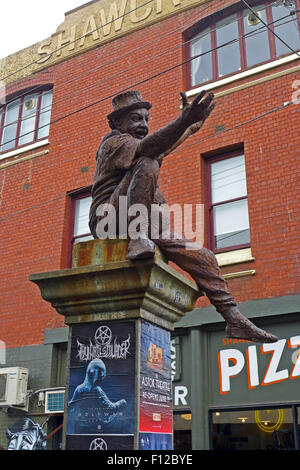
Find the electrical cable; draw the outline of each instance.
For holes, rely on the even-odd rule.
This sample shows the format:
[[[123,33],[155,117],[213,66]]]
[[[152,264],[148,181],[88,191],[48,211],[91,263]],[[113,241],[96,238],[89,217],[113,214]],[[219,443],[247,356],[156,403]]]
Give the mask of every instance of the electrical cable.
[[[193,38],[183,43],[180,43],[170,50],[165,51],[142,62],[133,66],[128,69],[123,70],[109,77],[109,79],[113,78],[122,74],[152,60],[170,52],[175,49],[190,42],[195,38]],[[80,93],[96,86],[101,83],[109,81],[108,79],[104,79],[80,90],[59,100],[54,101],[52,105],[66,100]],[[237,42],[243,37],[251,37],[263,31],[264,27],[262,26],[239,37],[233,40],[233,42]],[[49,106],[45,106],[44,108],[41,108],[39,115],[40,115],[49,111]],[[291,13],[268,24],[273,24],[289,17]],[[165,36],[167,36],[187,26],[185,25],[170,32]],[[62,84],[55,87],[55,91],[61,86],[76,79],[76,77]],[[96,70],[105,66],[119,59],[112,60],[108,63],[94,69]],[[38,127],[35,131],[37,131],[42,128],[51,125],[51,121],[50,123],[43,126]],[[20,135],[19,138],[23,137],[32,133],[32,131],[28,132]],[[2,144],[3,146],[9,143],[14,141],[16,139],[12,139]],[[26,118],[22,119],[23,122],[32,118],[31,115]],[[208,7],[201,9],[202,14]],[[6,126],[0,126],[0,132]],[[209,50],[211,51],[206,51],[205,54],[209,53],[213,51],[213,49]],[[210,32],[200,37],[202,38],[211,33]],[[224,47],[224,45],[228,45],[228,43],[224,44],[217,47]],[[18,97],[19,99],[27,94],[23,94]],[[136,49],[137,50],[147,45],[143,45]],[[198,56],[194,56],[191,60],[198,58]],[[194,22],[199,20],[199,17],[198,20],[194,20],[190,24],[194,24]],[[34,88],[29,92],[33,94]],[[216,28],[212,31],[215,31],[220,28]],[[131,51],[128,53],[132,53],[135,51]],[[150,45],[153,41],[147,44]],[[86,72],[90,74],[90,71]],[[81,74],[82,76],[86,74]],[[289,23],[287,22],[282,24]],[[293,21],[293,19],[289,21]]]
[[[172,152],[173,154],[195,145],[206,141],[210,139],[240,127],[256,121],[264,117],[273,113],[284,109],[291,105],[297,103],[295,102],[300,102],[300,98],[293,101],[287,102],[277,107],[267,111],[264,113],[248,120],[237,124],[227,129],[215,133],[210,135],[205,138],[191,143],[182,147],[179,147]],[[8,215],[0,218],[0,221],[6,220],[21,214],[40,207],[55,201],[66,197],[67,196],[66,192],[56,197],[33,206],[11,213]],[[79,159],[82,156],[78,156]]]
[[[94,71],[101,69],[105,66],[110,65],[121,58],[126,56],[153,43],[158,41],[169,35],[174,33],[183,28],[185,28],[189,25],[184,25],[151,42],[138,47],[134,50],[127,53],[100,66],[95,67],[94,69],[90,69],[86,72],[67,81],[55,86],[55,91],[65,85],[85,76]],[[115,77],[120,75],[133,69],[139,67],[145,63],[159,57],[172,51],[179,47],[185,45],[194,40],[194,38],[189,40],[178,44],[171,49],[169,49],[161,53],[135,65],[127,69],[122,70],[113,75],[110,75],[109,79],[115,78]],[[108,79],[103,79],[87,87],[81,89],[61,99],[55,101],[51,104],[53,105],[66,100],[84,91],[94,87],[101,83],[105,83]],[[264,26],[262,26],[245,34],[245,37],[251,37],[262,32],[263,32]],[[268,24],[271,25],[276,23],[291,16],[289,14],[272,22]],[[199,37],[204,38],[212,32],[216,31],[220,28],[216,28]],[[40,88],[39,86],[31,89],[30,92],[31,93]],[[28,92],[25,93],[20,95],[19,94],[18,99],[19,99],[28,94]],[[40,114],[47,112],[42,110],[46,108],[41,108]],[[286,24],[295,20],[293,19],[289,21],[282,24]],[[234,41],[237,42],[242,36],[235,39]],[[202,13],[208,8],[206,7],[200,12]],[[189,24],[194,24],[195,21],[199,21],[199,17],[198,20],[195,20]],[[211,52],[211,50],[205,52],[207,53]],[[0,129],[4,127],[6,126],[0,126]],[[30,119],[30,115],[29,117],[26,119]]]
[[[300,57],[300,54],[297,52],[288,44],[273,31],[272,28],[268,27],[270,26],[262,20],[256,11],[251,8],[245,0],[242,0],[242,1],[247,8],[254,14],[256,18],[258,18],[271,33],[279,40],[289,49],[295,54],[299,57]]]
[[[93,72],[112,64],[117,61],[144,48],[153,44],[184,28],[185,29],[201,20],[203,18],[202,16],[195,19],[189,23],[183,25],[165,34],[154,40],[147,43],[143,44],[135,49],[131,50],[124,54],[105,63],[91,69],[89,69],[85,72],[74,77],[73,78],[55,86],[55,90],[56,90],[67,84],[71,83],[76,80],[88,75]],[[200,12],[201,14],[211,7],[210,5],[203,8]],[[37,86],[32,88],[30,92],[33,92],[41,87]],[[27,93],[18,96],[19,99],[27,94]],[[207,35],[203,35],[204,38]],[[285,16],[288,17],[289,15]]]
[[[145,79],[139,81],[117,92],[100,99],[74,111],[69,113],[54,120],[49,123],[39,127],[35,130],[37,131],[61,121],[62,120],[96,105],[113,97],[120,93],[124,93],[132,88],[145,83],[162,75],[169,72],[174,70],[202,56],[212,52],[223,47],[225,47],[233,43],[239,41],[243,37],[253,34],[253,31],[251,31],[234,39],[215,47],[210,50],[200,54],[195,55],[195,56],[184,61],[160,72]],[[6,145],[11,142],[15,141],[15,139],[12,139],[3,143],[2,142],[2,146]],[[20,137],[23,137],[32,133],[32,131],[25,133]]]
[[[286,102],[282,105],[272,109],[262,114],[241,123],[239,123],[227,129],[225,129],[216,133],[212,134],[204,139],[193,142],[182,147],[179,147],[173,151],[172,152],[172,153],[176,153],[180,150],[181,151],[194,145],[197,144],[207,141],[209,139],[222,134],[236,129],[237,128],[255,121],[275,112],[283,109],[286,108],[292,104],[297,104],[295,103],[300,102],[300,98],[292,101]]]
[[[107,26],[135,11],[147,5],[148,4],[153,2],[155,0],[148,0],[148,1],[141,5],[129,11],[109,22],[93,30],[88,33],[89,35]],[[2,78],[0,76],[0,80],[2,80],[3,81],[20,72],[31,66],[39,63],[41,59],[37,59],[39,60],[32,62],[8,75]],[[78,38],[73,41],[71,41],[57,49],[56,49],[55,53],[56,52],[60,51],[66,47],[68,47],[72,44],[74,44],[78,41],[86,37],[87,34],[84,35]],[[51,57],[52,53],[52,51],[49,55],[48,53],[49,58]]]
[[[185,24],[160,37],[159,38],[142,45],[137,48],[126,53],[106,63],[96,67],[74,77],[73,78],[55,86],[56,91],[63,86],[70,83],[91,73],[95,71],[103,68],[115,62],[120,59],[125,57],[158,41],[159,41],[183,28],[187,29],[187,27],[200,21],[203,17],[202,16],[198,18],[187,24]],[[141,65],[148,61],[145,61],[128,69],[123,70],[109,77],[112,78]],[[71,97],[87,89],[97,85],[97,83],[101,83],[107,81],[105,79],[101,81],[94,84],[89,87],[83,88],[72,94],[68,96],[70,97]],[[277,22],[290,17],[292,13],[290,13],[283,17],[269,23],[269,25],[275,24]],[[255,30],[248,33],[250,38],[255,34],[256,30],[258,33],[265,28],[263,26]],[[199,37],[201,38],[205,37],[211,33],[218,30],[220,28],[216,28]],[[193,38],[185,42],[178,44],[177,48],[194,40]],[[68,99],[68,97],[61,98],[63,99],[54,101],[53,104],[55,104],[64,100]],[[30,93],[31,93],[40,88],[39,86],[31,88]],[[201,14],[210,7],[211,6],[207,6],[201,10]],[[18,98],[21,98],[29,93],[27,91],[26,93],[19,95]],[[164,53],[160,54],[149,59],[150,60],[156,58],[164,54]],[[168,50],[164,52],[168,54],[169,50]],[[173,49],[172,50],[176,49],[176,45]],[[239,37],[235,40],[238,41]],[[294,21],[294,19],[289,21]]]
[[[194,39],[190,39],[190,40],[177,44],[172,48],[166,50],[155,56],[151,56],[150,58],[136,64],[129,68],[116,73],[112,75],[110,75],[108,79],[106,78],[92,84],[84,88],[80,89],[73,93],[53,102],[53,105],[67,100],[87,90],[88,90],[108,81],[109,80],[121,75],[126,72],[130,71],[143,65],[146,63],[161,57],[173,51],[178,48],[190,43]],[[243,37],[252,37],[263,32],[264,26],[263,26],[253,31],[249,32],[244,35],[237,38],[231,41],[237,42]],[[280,21],[285,18],[291,15],[288,15],[275,21],[269,24],[274,24],[275,22]],[[213,51],[213,49],[209,50],[202,54],[207,54]],[[209,32],[202,36],[201,39],[207,35],[211,33]],[[295,20],[291,20],[282,24],[286,24]],[[221,45],[217,47],[220,48],[225,46]],[[192,57],[192,60],[198,57]],[[216,27],[212,32],[217,30]],[[45,111],[41,111],[40,115],[41,114]]]

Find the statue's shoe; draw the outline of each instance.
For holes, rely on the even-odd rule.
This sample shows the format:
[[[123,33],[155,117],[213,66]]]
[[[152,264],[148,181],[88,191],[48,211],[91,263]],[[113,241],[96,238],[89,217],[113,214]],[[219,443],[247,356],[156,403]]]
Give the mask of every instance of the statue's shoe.
[[[155,245],[153,241],[147,238],[140,238],[136,240],[130,240],[126,257],[126,259],[133,260],[135,260],[153,258],[155,254]]]
[[[240,326],[235,326],[227,325],[226,330],[226,335],[228,338],[241,339],[255,342],[266,343],[272,343],[278,341],[278,337],[267,332],[257,327],[249,321],[249,325],[248,322]]]

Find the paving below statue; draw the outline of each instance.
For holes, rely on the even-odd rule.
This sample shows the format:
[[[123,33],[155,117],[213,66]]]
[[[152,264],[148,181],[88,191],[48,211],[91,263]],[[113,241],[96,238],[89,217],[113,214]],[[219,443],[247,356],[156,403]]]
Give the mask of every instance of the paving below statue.
[[[150,218],[141,223],[139,239],[130,239],[127,256],[131,261],[154,257],[156,243],[168,261],[172,261],[182,269],[191,275],[201,290],[205,292],[211,303],[227,322],[226,333],[228,337],[255,341],[264,343],[277,341],[278,338],[255,326],[252,322],[242,315],[222,276],[215,256],[212,251],[199,246],[197,250],[188,248],[190,242],[183,238],[179,238],[170,231],[165,237],[165,228],[161,222],[157,231],[158,235],[154,237],[150,231],[152,214],[166,206],[166,201],[158,186],[158,176],[163,159],[189,136],[200,129],[214,108],[214,93],[201,92],[190,105],[185,94],[181,92],[183,107],[181,115],[162,129],[148,135],[148,120],[151,103],[143,101],[139,92],[131,91],[118,95],[113,100],[113,112],[108,115],[111,132],[106,135],[98,149],[90,215],[90,228],[94,238],[102,238],[102,231],[98,228],[103,226],[105,207],[112,206],[117,215],[116,219],[118,223],[121,197],[127,197],[128,207],[139,204],[146,208]],[[117,235],[122,235],[124,228],[117,224]],[[129,226],[132,216],[126,215],[126,221]]]

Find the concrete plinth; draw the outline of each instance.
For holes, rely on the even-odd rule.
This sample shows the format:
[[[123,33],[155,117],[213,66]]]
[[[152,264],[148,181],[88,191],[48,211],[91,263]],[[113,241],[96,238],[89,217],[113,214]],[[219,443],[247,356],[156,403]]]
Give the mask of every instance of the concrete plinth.
[[[70,325],[69,352],[69,374],[67,387],[64,429],[64,449],[105,449],[109,450],[136,449],[172,449],[172,407],[170,353],[170,332],[186,312],[192,310],[196,299],[201,295],[196,285],[167,264],[158,249],[153,259],[133,262],[126,260],[127,240],[95,240],[76,244],[73,251],[73,268],[64,270],[30,275],[30,280],[39,286],[43,298],[65,317],[65,323]]]

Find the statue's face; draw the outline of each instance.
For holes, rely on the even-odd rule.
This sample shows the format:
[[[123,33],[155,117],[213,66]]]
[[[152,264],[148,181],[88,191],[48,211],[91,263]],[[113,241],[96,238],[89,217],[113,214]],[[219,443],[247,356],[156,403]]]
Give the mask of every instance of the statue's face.
[[[148,126],[149,114],[147,109],[143,108],[139,109],[135,109],[124,116],[121,120],[119,126],[118,124],[118,129],[123,133],[127,133],[138,139],[143,139],[148,133]]]

